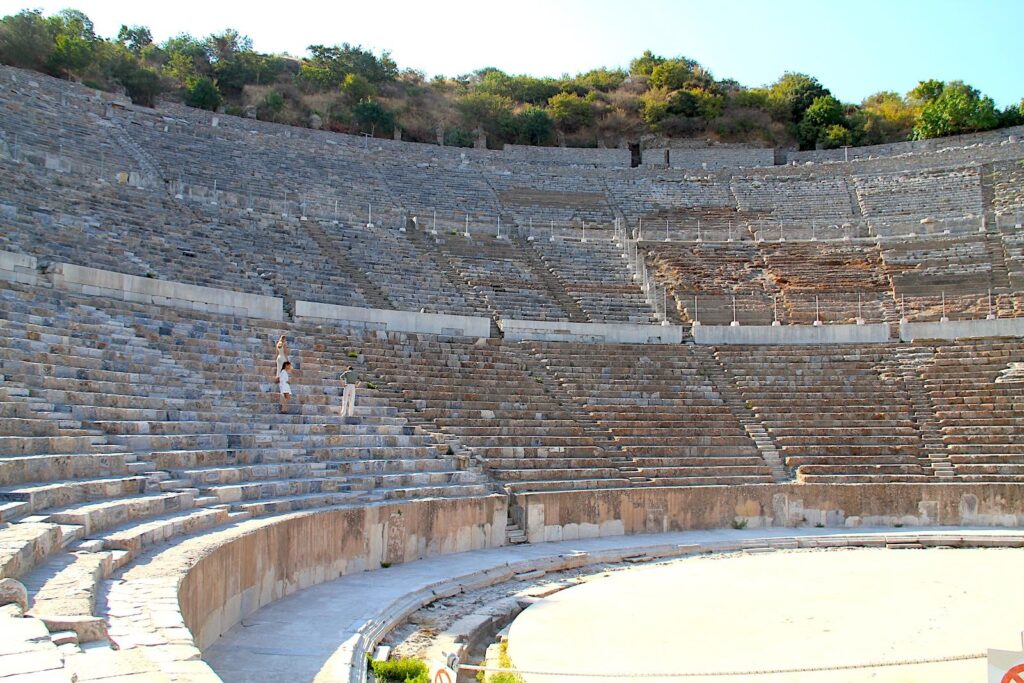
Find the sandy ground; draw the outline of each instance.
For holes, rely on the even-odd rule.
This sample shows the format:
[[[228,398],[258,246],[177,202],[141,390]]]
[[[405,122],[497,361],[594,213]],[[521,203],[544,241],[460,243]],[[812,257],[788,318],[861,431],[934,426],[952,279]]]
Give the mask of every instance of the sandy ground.
[[[562,591],[530,607],[511,625],[509,653],[518,669],[530,671],[628,674],[618,678],[525,675],[526,683],[627,680],[664,681],[750,681],[808,683],[985,683],[986,660],[810,673],[656,678],[636,674],[740,671],[821,667],[984,653],[988,648],[1018,650],[1024,623],[1024,551],[1017,549],[934,549],[918,550],[844,549],[698,557],[621,572]]]

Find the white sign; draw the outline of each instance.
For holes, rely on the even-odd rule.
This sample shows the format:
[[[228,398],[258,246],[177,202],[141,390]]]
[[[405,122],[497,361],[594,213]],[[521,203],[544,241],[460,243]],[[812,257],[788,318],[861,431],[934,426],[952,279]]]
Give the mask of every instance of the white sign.
[[[990,650],[988,652],[988,683],[1024,683],[1024,652],[1018,651]]]

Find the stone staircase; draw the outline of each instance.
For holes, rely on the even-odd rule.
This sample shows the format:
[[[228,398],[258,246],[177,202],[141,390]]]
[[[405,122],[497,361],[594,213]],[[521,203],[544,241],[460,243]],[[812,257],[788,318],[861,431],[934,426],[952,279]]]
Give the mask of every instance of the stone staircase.
[[[700,367],[703,373],[718,390],[724,402],[756,445],[762,457],[771,469],[773,479],[777,482],[791,481],[793,476],[785,467],[780,456],[780,451],[759,417],[732,384],[716,354],[708,348],[693,344],[692,352],[701,362]]]
[[[555,272],[553,272],[537,253],[533,244],[518,236],[514,238],[515,243],[520,249],[526,262],[532,271],[539,279],[553,299],[559,304],[568,315],[568,320],[572,322],[587,323],[591,320],[580,306],[579,302],[568,294],[566,285]]]
[[[934,356],[928,349],[918,346],[894,346],[890,362],[893,374],[902,382],[909,397],[913,416],[921,436],[921,457],[923,466],[931,471],[932,475],[938,479],[951,480],[955,478],[955,471],[950,461],[948,451],[942,437],[941,427],[936,416],[936,409],[924,386],[922,372],[925,367],[934,361]]]
[[[361,293],[370,307],[382,309],[391,309],[395,307],[382,290],[368,278],[365,272],[353,262],[343,249],[331,239],[316,221],[305,221],[305,227],[306,231],[319,247],[321,253],[327,257],[331,265],[348,275]]]

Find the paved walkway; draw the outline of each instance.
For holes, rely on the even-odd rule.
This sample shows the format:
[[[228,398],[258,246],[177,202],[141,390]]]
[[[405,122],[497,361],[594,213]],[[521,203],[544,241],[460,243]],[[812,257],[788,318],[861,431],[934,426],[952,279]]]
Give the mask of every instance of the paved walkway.
[[[303,590],[265,607],[236,626],[204,652],[204,658],[226,683],[257,683],[276,681],[350,681],[352,657],[408,614],[442,594],[451,594],[461,587],[470,590],[509,579],[515,574],[538,568],[558,569],[619,560],[644,553],[657,558],[685,554],[687,545],[722,551],[770,545],[776,547],[847,545],[846,538],[854,537],[873,545],[912,540],[917,537],[1022,537],[1020,530],[955,527],[882,529],[770,528],[766,529],[693,531],[652,535],[624,536],[503,547],[435,557],[382,570],[354,574]]]

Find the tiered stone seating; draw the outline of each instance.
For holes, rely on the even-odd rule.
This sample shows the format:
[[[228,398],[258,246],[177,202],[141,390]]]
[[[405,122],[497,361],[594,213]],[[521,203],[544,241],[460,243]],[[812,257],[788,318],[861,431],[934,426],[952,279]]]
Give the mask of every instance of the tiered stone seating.
[[[786,465],[794,469],[800,481],[823,482],[916,481],[927,478],[920,462],[921,438],[906,391],[886,364],[891,351],[884,346],[717,347],[716,354],[733,383],[760,417],[780,448]]]
[[[394,309],[434,312],[488,317],[490,313],[487,303],[464,280],[445,277],[445,271],[437,266],[437,253],[420,249],[410,236],[400,233],[396,228],[341,225],[321,223],[319,228],[331,247],[327,252],[332,259],[339,251],[345,254],[345,264],[351,264],[365,272],[365,276],[380,289]],[[316,225],[307,223],[307,230],[316,229]]]
[[[642,216],[642,220],[631,226],[641,240],[652,241],[712,241],[721,242],[751,240],[752,236],[749,230],[751,215],[739,213],[732,207],[689,207],[683,206],[657,209]]]
[[[500,240],[488,235],[478,235],[465,238],[461,233],[430,238],[440,254],[467,284],[486,302],[495,317],[515,319],[566,320],[569,316],[557,300],[557,296],[531,267],[524,254],[507,239]]]
[[[762,254],[754,243],[645,243],[641,247],[647,251],[649,266],[658,282],[667,287],[676,300],[684,319],[696,320],[704,324],[729,324],[733,320],[734,302],[736,319],[742,324],[770,324],[773,318],[773,296],[777,291],[765,276],[765,262]]]
[[[593,322],[622,322],[648,324],[657,322],[652,309],[639,285],[635,283],[623,257],[623,251],[610,238],[590,235],[587,242],[573,239],[558,238],[553,241],[542,239],[534,242],[543,260]]]
[[[383,174],[390,192],[398,203],[406,209],[411,216],[416,216],[422,224],[433,223],[436,214],[437,232],[446,233],[454,230],[465,231],[465,218],[469,216],[470,233],[495,233],[500,210],[498,199],[492,187],[481,174],[479,169],[464,163],[455,164],[436,161],[411,165],[407,162],[388,164]]]
[[[943,299],[945,294],[945,314],[951,318],[984,318],[989,312],[989,292],[993,293],[993,312],[1011,316],[1019,306],[1017,293],[1009,291],[1010,285],[1004,242],[997,236],[985,234],[972,234],[886,240],[881,242],[881,256],[887,273],[891,279],[896,302],[905,301],[907,319],[936,319],[942,315]]]
[[[184,214],[165,196],[137,188],[98,182],[83,176],[32,170],[23,165],[0,161],[0,211],[6,228],[0,235],[0,248],[45,258],[151,277],[271,295],[272,288],[245,269],[234,254],[235,246],[227,245],[205,230],[194,217]]]
[[[937,344],[917,341],[915,346],[932,352],[932,361],[922,367],[922,377],[940,423],[942,436],[957,477],[971,481],[1024,481],[1024,383],[1017,381],[999,381],[1013,363],[1024,362],[1024,343],[1016,339],[989,339]]]
[[[467,448],[474,457],[482,461],[489,475],[512,490],[548,490],[624,486],[629,480],[617,469],[621,464],[604,451],[610,435],[600,428],[588,429],[582,411],[568,403],[568,396],[560,396],[540,365],[498,340],[474,342],[400,335],[386,341],[366,339],[362,352],[382,383],[382,394],[420,423],[447,436],[454,448]]]
[[[538,232],[552,223],[562,226],[569,224],[579,225],[583,222],[606,227],[614,222],[615,215],[602,179],[583,173],[568,174],[545,167],[528,166],[520,173],[489,173],[486,177],[497,193],[502,206],[521,228],[528,228],[531,218]],[[520,175],[526,177],[520,181]]]
[[[333,245],[322,245],[313,237],[314,221],[302,221],[299,217],[249,212],[238,209],[196,203],[191,207],[203,220],[203,242],[210,240],[241,265],[246,272],[253,273],[270,285],[274,294],[290,301],[303,300],[350,306],[370,306],[370,294],[358,286],[357,282],[363,275],[362,271],[356,272],[346,261],[336,258],[337,252]],[[382,307],[389,307],[385,301]]]
[[[727,239],[730,222],[734,239],[746,238],[747,234],[745,219],[755,217],[756,213],[737,214],[735,201],[730,192],[728,179],[717,174],[697,175],[666,169],[653,172],[638,169],[634,172],[606,174],[605,181],[611,198],[624,216],[629,229],[636,229],[643,218],[644,231],[653,230],[646,239],[663,239],[665,217],[669,218],[670,228],[675,227],[674,239],[696,239],[696,221],[700,218],[705,239]]]
[[[854,323],[859,318],[866,322],[881,322],[887,319],[885,305],[891,305],[891,288],[883,270],[877,246],[842,242],[802,242],[764,243],[759,246],[767,267],[766,276],[781,293],[779,320],[791,324],[812,324],[816,319],[825,322]]]
[[[1024,219],[1024,168],[1019,163],[1011,161],[1003,161],[992,164],[992,207],[995,213],[1003,219],[1001,223],[1014,227]]]
[[[7,157],[32,166],[88,175],[92,178],[113,181],[119,173],[139,172],[139,164],[118,141],[115,127],[106,118],[107,103],[119,98],[114,95],[76,86],[35,73],[0,66],[0,81],[3,99],[10,104],[0,108],[0,147],[7,153],[0,153],[0,158]]]
[[[188,199],[277,213],[366,223],[371,204],[377,223],[394,225],[399,215],[386,183],[377,170],[370,152],[346,144],[347,138],[313,140],[297,136],[266,134],[260,126],[250,130],[209,125],[176,118],[151,116],[136,112],[122,124],[129,137],[147,156],[174,190]]]
[[[533,352],[598,423],[612,433],[615,443],[633,462],[635,483],[658,485],[707,485],[772,482],[770,468],[760,456],[754,441],[747,434],[708,378],[700,369],[698,361],[685,347],[677,347],[539,343],[531,345]]]
[[[853,179],[863,214],[873,225],[914,224],[926,219],[940,222],[961,219],[968,215],[979,217],[983,215],[982,198],[979,174],[977,168],[962,168],[953,170],[939,169],[914,172],[904,172],[879,175],[856,175]]]
[[[732,176],[731,187],[740,211],[759,214],[749,220],[750,230],[757,239],[769,240],[782,238],[791,239],[830,239],[862,236],[857,229],[859,219],[853,208],[848,180],[841,176],[788,175]],[[843,225],[851,226],[844,231]]]
[[[332,505],[364,505],[379,500],[425,496],[477,496],[489,491],[476,475],[462,471],[432,437],[410,425],[373,392],[360,398],[356,417],[339,418],[338,370],[350,362],[351,339],[310,329],[293,337],[295,403],[287,415],[279,415],[272,379],[275,370],[271,340],[282,327],[262,327],[235,320],[68,295],[6,283],[0,294],[2,341],[0,349],[0,524],[0,558],[5,576],[22,577],[34,596],[33,613],[56,630],[74,629],[80,642],[104,638],[102,626],[92,615],[96,585],[151,544],[250,517]],[[75,555],[52,555],[64,547]]]

